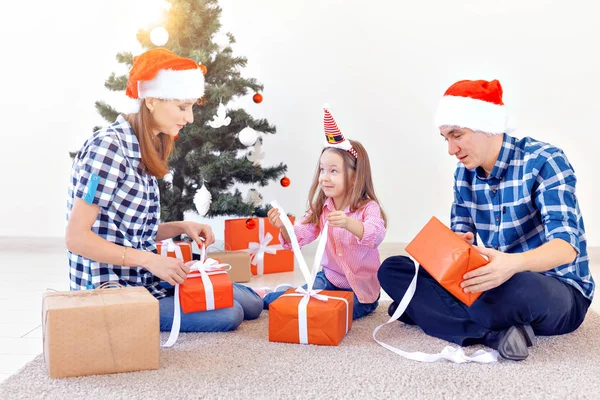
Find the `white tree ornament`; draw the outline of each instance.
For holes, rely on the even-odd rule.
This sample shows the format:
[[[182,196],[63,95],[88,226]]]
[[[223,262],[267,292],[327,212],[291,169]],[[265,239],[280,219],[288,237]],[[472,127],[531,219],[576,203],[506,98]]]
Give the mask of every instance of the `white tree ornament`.
[[[246,127],[239,132],[238,137],[239,140],[243,145],[248,147],[253,145],[256,141],[258,137],[258,133],[253,129],[249,127]]]
[[[205,216],[209,209],[212,201],[212,196],[210,192],[206,188],[204,183],[201,188],[196,191],[193,201],[197,211],[200,216]]]
[[[260,165],[260,161],[264,158],[264,152],[262,152],[262,139],[259,138],[254,145],[254,150],[249,151],[246,157],[249,161],[250,161],[256,166]]]
[[[221,103],[220,103],[217,110],[217,114],[213,117],[212,121],[208,121],[208,125],[215,129],[220,127],[223,126],[227,126],[231,123],[231,118],[226,116],[226,107]]]
[[[249,189],[249,190],[245,199],[245,202],[254,206],[254,207],[258,207],[262,204],[263,198],[261,194],[254,188]]]

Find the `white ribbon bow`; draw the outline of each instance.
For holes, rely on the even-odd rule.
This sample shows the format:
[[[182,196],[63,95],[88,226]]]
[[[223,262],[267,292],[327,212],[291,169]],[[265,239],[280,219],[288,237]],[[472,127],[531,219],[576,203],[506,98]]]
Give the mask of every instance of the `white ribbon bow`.
[[[265,233],[264,223],[265,223],[263,218],[258,218],[258,238],[259,242],[249,242],[248,251],[251,257],[251,264],[257,266],[257,275],[264,275],[264,257],[265,253],[270,254],[276,254],[277,250],[281,250],[284,248],[280,245],[268,245],[273,240],[273,236],[269,233]]]
[[[279,209],[280,214],[280,218],[286,229],[289,235],[294,254],[307,284],[307,288],[297,287],[296,293],[284,294],[282,296],[303,296],[298,305],[299,342],[302,344],[308,344],[307,307],[311,297],[321,301],[327,301],[331,299],[339,300],[344,302],[346,306],[346,333],[348,332],[349,320],[352,316],[349,315],[349,305],[347,299],[340,297],[330,296],[319,294],[320,290],[313,289],[314,282],[324,253],[327,241],[328,227],[328,221],[323,227],[314,260],[312,272],[309,271],[308,266],[300,250],[299,243],[292,224],[282,207],[274,200],[271,204],[273,208]]]
[[[208,275],[227,273],[222,267],[227,266],[231,269],[230,264],[221,264],[211,258],[206,259],[206,249],[204,243],[202,243],[201,254],[201,259],[190,267],[190,273],[186,279],[201,277],[205,291],[206,307],[206,311],[215,310],[215,305],[214,288]],[[172,327],[168,340],[161,346],[167,348],[173,346],[177,340],[180,332],[181,316],[179,290],[179,284],[176,283],[174,297],[174,313]]]
[[[167,257],[168,253],[172,253],[174,252],[176,256],[176,258],[183,261],[184,259],[181,249],[178,245],[174,243],[173,239],[166,239],[168,240],[163,240],[161,243],[161,255]]]

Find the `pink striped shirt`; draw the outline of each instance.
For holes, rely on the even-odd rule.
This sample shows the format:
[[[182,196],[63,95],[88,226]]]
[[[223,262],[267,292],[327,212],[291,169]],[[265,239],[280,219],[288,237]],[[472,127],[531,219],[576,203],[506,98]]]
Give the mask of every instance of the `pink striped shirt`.
[[[348,206],[345,210],[347,216],[363,223],[364,231],[362,240],[343,228],[329,226],[327,244],[321,264],[328,280],[338,288],[352,289],[361,303],[372,303],[376,301],[380,293],[381,288],[376,274],[381,264],[377,248],[384,239],[386,232],[379,205],[374,201],[370,201],[363,208],[351,213]],[[311,224],[306,224],[307,215],[295,223],[294,230],[299,242],[300,248],[316,240],[320,233],[320,228]],[[324,226],[328,214],[336,210],[332,199],[328,198],[325,202],[319,225]],[[279,239],[284,248],[291,249],[291,244],[286,242],[280,232]]]

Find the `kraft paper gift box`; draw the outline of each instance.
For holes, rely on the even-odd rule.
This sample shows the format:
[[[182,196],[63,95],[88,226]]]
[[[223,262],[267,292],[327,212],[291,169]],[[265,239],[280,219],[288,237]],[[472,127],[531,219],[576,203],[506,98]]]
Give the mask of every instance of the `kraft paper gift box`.
[[[353,293],[349,291],[330,291],[326,290],[316,291],[316,295],[310,296],[297,292],[293,289],[288,289],[286,293],[271,303],[269,307],[269,341],[278,342],[325,345],[336,346],[340,343],[352,326],[353,314]],[[305,309],[301,303],[306,303]],[[321,298],[317,296],[323,296],[327,298]]]
[[[464,280],[464,274],[487,264],[488,262],[475,248],[457,235],[436,218],[434,216],[406,247],[406,252],[412,256],[416,261],[450,293],[469,307],[482,293],[465,293],[460,285]]]
[[[294,270],[294,256],[292,250],[284,250],[278,240],[279,229],[272,226],[267,218],[243,218],[235,219],[225,220],[224,240],[227,246],[232,250],[245,250],[249,252],[251,257],[251,274],[258,275],[281,272],[288,272]],[[252,219],[254,227],[249,229],[252,224],[246,222]],[[294,219],[290,217],[292,224]]]
[[[164,256],[181,259],[184,263],[187,262],[192,261],[192,247],[191,243],[185,241],[181,241],[175,242],[170,239],[160,242],[156,243],[157,253]]]
[[[252,276],[250,266],[250,254],[246,251],[212,251],[207,255],[221,263],[231,265],[231,269],[227,272],[233,282],[249,282]]]
[[[159,328],[159,302],[143,287],[100,288],[92,290],[61,292],[46,292],[43,296],[42,312],[43,334],[43,347],[45,362],[51,378],[58,378],[115,373],[143,370],[155,370],[159,368],[160,333]]]
[[[208,259],[204,262],[198,262],[190,268],[191,272],[183,283],[179,285],[179,297],[182,309],[184,313],[196,312],[233,307],[233,283],[228,274],[225,270],[219,267],[217,261],[212,259]]]

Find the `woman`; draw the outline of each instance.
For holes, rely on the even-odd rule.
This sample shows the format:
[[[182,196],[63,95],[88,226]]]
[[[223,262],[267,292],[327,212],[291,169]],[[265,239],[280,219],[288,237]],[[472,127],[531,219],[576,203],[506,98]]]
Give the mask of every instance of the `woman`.
[[[168,159],[179,131],[188,123],[193,123],[193,104],[204,95],[204,76],[197,63],[162,48],[155,48],[135,57],[125,92],[129,97],[141,100],[138,113],[121,116],[111,125],[94,133],[84,144],[74,160],[68,199],[66,242],[70,267],[71,290],[92,289],[110,281],[117,281],[123,285],[146,287],[160,302],[160,329],[166,331],[171,329],[173,314],[173,285],[184,282],[189,269],[182,261],[157,255],[155,243],[184,233],[199,244],[203,238],[207,246],[215,241],[210,226],[187,221],[159,223],[160,208],[157,178],[162,178],[168,171]],[[262,299],[249,288],[234,283],[234,307],[197,313],[182,314],[181,331],[226,331],[236,329],[243,319],[257,319],[262,309]]]

